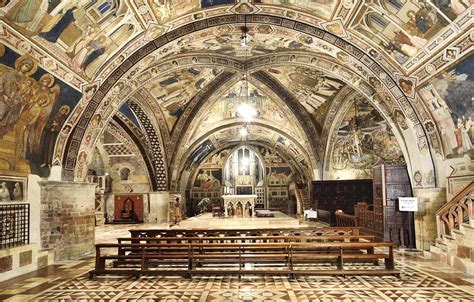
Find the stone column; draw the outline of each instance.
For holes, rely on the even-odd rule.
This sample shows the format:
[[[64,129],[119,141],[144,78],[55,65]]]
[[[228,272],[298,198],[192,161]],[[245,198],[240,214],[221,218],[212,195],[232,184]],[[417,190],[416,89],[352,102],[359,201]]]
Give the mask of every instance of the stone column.
[[[416,188],[413,190],[414,196],[418,198],[419,210],[415,215],[415,224],[416,244],[418,249],[429,250],[431,245],[435,245],[435,240],[437,236],[436,211],[446,202],[446,188]]]
[[[169,222],[169,192],[150,192],[149,195],[150,210],[149,217],[149,223],[160,223]]]
[[[41,236],[41,247],[45,249],[53,249],[55,253],[55,260],[76,259],[94,253],[95,235],[95,184],[79,182],[49,181],[39,181],[41,188],[41,212],[40,210],[41,224],[40,228]]]

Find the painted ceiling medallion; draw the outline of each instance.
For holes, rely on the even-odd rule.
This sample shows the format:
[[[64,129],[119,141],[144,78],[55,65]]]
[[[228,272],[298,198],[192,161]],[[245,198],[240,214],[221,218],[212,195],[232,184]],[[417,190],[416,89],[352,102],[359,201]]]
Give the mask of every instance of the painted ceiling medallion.
[[[336,36],[346,38],[348,35],[345,29],[341,19],[336,19],[331,22],[329,22],[321,23],[321,26],[328,31]]]
[[[241,0],[239,3],[232,7],[229,11],[234,13],[241,14],[252,14],[256,13],[261,10],[256,6],[252,4],[249,0]]]

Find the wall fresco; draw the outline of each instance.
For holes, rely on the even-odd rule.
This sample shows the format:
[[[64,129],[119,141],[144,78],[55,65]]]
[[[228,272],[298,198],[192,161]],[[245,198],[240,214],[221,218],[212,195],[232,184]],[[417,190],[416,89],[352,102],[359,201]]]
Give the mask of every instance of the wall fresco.
[[[21,56],[7,47],[0,45],[0,97],[0,170],[7,171],[14,171],[24,173],[32,173],[44,176],[49,174],[55,143],[60,130],[69,114],[79,101],[82,95],[38,66],[38,62],[29,56]]]
[[[350,106],[342,120],[335,136],[335,142],[332,149],[330,169],[332,170],[332,177],[339,179],[372,178],[372,170],[373,166],[381,164],[396,164],[405,162],[401,149],[389,125],[375,108],[366,101],[359,99]]]

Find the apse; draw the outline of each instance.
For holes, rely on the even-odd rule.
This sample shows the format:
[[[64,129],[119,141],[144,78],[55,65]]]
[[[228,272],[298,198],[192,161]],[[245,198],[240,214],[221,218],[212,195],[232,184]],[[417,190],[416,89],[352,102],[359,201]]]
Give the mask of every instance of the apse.
[[[259,195],[259,204],[263,204],[265,208],[265,199],[262,193],[263,193],[265,173],[260,155],[252,149],[247,146],[241,146],[232,152],[226,161],[224,168],[224,177],[225,183],[224,192],[229,194],[236,195],[254,194]]]

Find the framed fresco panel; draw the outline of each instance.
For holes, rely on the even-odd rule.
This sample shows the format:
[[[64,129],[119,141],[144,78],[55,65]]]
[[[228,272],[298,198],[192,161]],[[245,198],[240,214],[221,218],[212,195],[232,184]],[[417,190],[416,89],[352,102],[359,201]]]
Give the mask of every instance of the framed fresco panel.
[[[27,190],[27,177],[22,177],[8,176],[0,175],[0,201],[4,202],[13,201],[28,201]]]

